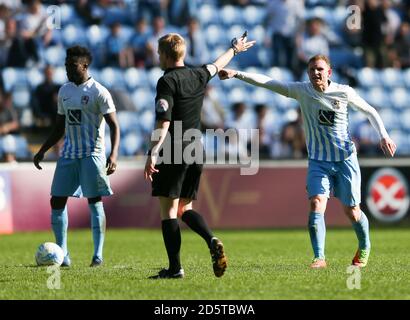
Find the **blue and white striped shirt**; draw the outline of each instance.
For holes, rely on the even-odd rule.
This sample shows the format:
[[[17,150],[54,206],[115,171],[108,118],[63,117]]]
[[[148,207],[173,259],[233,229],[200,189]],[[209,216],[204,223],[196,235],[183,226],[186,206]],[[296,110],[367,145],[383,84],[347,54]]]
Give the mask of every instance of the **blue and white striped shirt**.
[[[380,117],[376,110],[367,103],[358,95],[354,89],[349,86],[330,82],[328,88],[323,92],[316,91],[310,82],[301,82],[281,83],[263,75],[238,72],[237,78],[252,84],[266,88],[290,98],[294,98],[299,102],[302,113],[307,149],[309,158],[314,160],[329,161],[341,161],[348,158],[351,154],[356,152],[355,146],[349,134],[348,109],[349,106],[356,110],[363,112],[368,118],[373,126],[379,134],[380,138],[387,138],[388,135]]]
[[[65,116],[65,136],[64,145],[61,156],[65,158],[75,159],[87,157],[93,155],[105,155],[105,144],[104,140],[105,134],[105,121],[103,116],[116,110],[111,96],[107,89],[91,78],[78,86],[71,82],[64,84],[60,89],[58,95],[58,114]]]

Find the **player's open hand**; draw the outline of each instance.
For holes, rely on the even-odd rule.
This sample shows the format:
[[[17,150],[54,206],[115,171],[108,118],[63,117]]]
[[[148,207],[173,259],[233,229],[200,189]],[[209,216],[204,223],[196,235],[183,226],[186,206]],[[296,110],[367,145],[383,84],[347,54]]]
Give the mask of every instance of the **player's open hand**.
[[[385,155],[392,157],[393,157],[397,148],[396,144],[389,138],[382,138],[380,142],[380,144],[381,148]]]
[[[146,180],[150,180],[152,183],[152,175],[155,173],[159,172],[159,170],[155,168],[156,163],[157,159],[157,156],[153,155],[151,155],[147,157],[147,159],[144,171],[144,176]]]
[[[242,36],[241,38],[233,40],[232,45],[235,49],[237,53],[246,51],[253,46],[256,42],[257,41],[247,41],[247,37],[246,36]]]
[[[38,152],[33,158],[33,162],[36,168],[40,170],[42,170],[42,168],[39,163],[43,160],[44,156],[44,153],[40,152]]]
[[[237,74],[237,71],[235,70],[227,69],[223,69],[218,72],[218,76],[220,80],[224,80],[232,78]]]
[[[117,161],[115,156],[111,155],[110,156],[107,160],[106,165],[107,171],[107,175],[110,175],[116,171],[117,167]]]

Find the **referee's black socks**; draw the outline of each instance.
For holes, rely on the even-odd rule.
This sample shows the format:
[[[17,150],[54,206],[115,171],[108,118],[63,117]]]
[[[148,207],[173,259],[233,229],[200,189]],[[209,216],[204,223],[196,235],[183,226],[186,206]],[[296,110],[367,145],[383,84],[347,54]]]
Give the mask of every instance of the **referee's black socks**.
[[[166,220],[162,220],[162,232],[165,245],[168,256],[169,262],[169,270],[176,273],[181,269],[180,258],[181,237],[179,225],[177,219],[168,219]]]
[[[203,218],[200,214],[193,210],[189,210],[185,211],[181,218],[192,230],[198,234],[205,240],[208,245],[209,248],[210,246],[211,240],[213,237],[213,235],[211,231]]]

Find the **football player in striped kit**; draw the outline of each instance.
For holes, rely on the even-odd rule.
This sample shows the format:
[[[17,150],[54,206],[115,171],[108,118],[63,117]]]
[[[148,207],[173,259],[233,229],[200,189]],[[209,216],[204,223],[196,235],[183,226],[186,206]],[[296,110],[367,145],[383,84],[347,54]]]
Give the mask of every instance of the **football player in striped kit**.
[[[41,170],[40,161],[44,159],[44,154],[63,137],[65,136],[63,149],[57,163],[51,189],[51,224],[58,245],[63,249],[65,256],[62,266],[70,266],[71,263],[67,247],[67,229],[68,225],[67,198],[71,196],[78,197],[83,196],[87,198],[90,211],[94,246],[94,252],[90,266],[94,267],[103,264],[103,248],[105,229],[105,214],[101,197],[113,194],[107,176],[116,171],[120,134],[114,103],[108,90],[90,76],[88,72],[88,68],[92,61],[92,57],[88,49],[80,46],[75,46],[68,49],[65,63],[68,82],[61,87],[58,94],[58,111],[56,125],[53,131],[34,157],[33,161],[36,167]],[[111,150],[107,160],[105,156],[105,122],[110,127]]]
[[[308,74],[310,82],[292,82],[286,83],[274,80],[264,75],[247,73],[228,69],[220,70],[219,77],[224,80],[234,77],[251,84],[265,88],[298,101],[301,108],[309,160],[307,178],[307,190],[310,203],[309,230],[314,256],[311,268],[326,268],[325,251],[325,235],[326,231],[324,215],[328,199],[332,192],[342,203],[344,212],[351,220],[358,239],[358,248],[351,264],[361,267],[366,267],[370,252],[369,224],[366,215],[360,210],[361,194],[361,175],[355,146],[349,134],[348,127],[348,106],[365,114],[379,135],[381,148],[387,156],[393,157],[396,150],[396,145],[390,138],[377,111],[359,96],[351,86],[334,83],[330,79],[332,72],[330,61],[328,57],[323,55],[315,55],[308,62]]]

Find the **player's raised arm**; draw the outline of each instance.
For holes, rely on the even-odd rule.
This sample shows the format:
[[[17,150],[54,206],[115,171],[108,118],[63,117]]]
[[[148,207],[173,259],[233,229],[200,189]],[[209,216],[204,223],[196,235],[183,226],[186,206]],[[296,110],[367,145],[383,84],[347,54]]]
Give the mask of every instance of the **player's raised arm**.
[[[239,53],[246,51],[254,45],[256,41],[247,41],[247,30],[240,38],[236,38],[232,39],[231,43],[231,47],[224,53],[220,56],[212,63],[207,65],[209,68],[211,75],[213,76],[215,75],[230,62],[233,57]]]
[[[289,91],[288,84],[273,79],[267,76],[261,74],[249,73],[239,71],[230,69],[223,69],[219,71],[218,75],[221,80],[231,79],[233,77],[241,80],[253,85],[265,88],[285,96],[289,98]]]
[[[348,92],[349,103],[357,110],[365,114],[368,119],[379,135],[380,139],[380,146],[385,155],[393,157],[397,148],[397,147],[393,140],[389,136],[385,128],[382,120],[376,109],[369,105],[364,99],[359,96],[353,88],[350,88]]]

